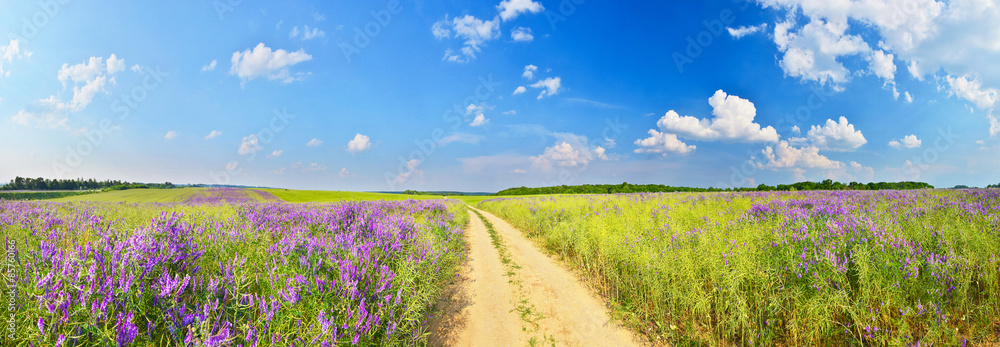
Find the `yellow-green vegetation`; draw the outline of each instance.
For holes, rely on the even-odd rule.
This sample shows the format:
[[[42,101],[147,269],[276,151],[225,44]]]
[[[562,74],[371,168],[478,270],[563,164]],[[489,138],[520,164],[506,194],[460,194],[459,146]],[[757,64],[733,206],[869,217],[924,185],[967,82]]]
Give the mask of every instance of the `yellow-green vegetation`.
[[[182,202],[193,195],[200,193],[209,188],[181,188],[179,189],[134,189],[105,192],[67,197],[53,200],[57,202],[80,202],[84,201],[95,202],[134,202],[138,203],[151,202],[167,203],[170,202]]]
[[[389,200],[419,200],[442,199],[442,196],[432,195],[411,195],[384,193],[336,191],[299,190],[279,189],[255,189],[270,193],[282,200],[288,202],[329,202],[352,201]]]
[[[650,194],[555,197],[486,200],[478,205],[515,225],[551,253],[563,258],[616,307],[615,316],[653,341],[685,345],[909,345],[933,343],[937,345],[994,344],[1000,341],[1000,190],[924,191],[668,194]]]

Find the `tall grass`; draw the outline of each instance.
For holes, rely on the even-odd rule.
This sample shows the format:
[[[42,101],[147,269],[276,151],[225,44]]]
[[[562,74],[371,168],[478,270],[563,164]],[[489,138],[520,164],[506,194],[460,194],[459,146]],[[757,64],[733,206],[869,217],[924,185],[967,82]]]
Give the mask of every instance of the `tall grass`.
[[[966,191],[754,193],[730,194],[648,194],[487,200],[479,205],[512,223],[551,252],[564,258],[617,307],[616,315],[654,341],[682,344],[819,345],[907,345],[930,342],[951,345],[1000,341],[1000,190],[970,190]]]

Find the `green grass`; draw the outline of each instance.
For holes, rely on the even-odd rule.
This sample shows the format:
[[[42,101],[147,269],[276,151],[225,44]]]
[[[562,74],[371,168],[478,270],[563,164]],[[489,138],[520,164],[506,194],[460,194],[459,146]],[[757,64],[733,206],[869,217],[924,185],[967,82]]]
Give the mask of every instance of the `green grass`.
[[[359,192],[337,191],[297,190],[279,189],[256,189],[271,193],[280,199],[289,202],[297,203],[312,202],[329,202],[352,201],[389,200],[409,200],[442,199],[442,197],[437,195],[412,195],[381,193]]]
[[[988,344],[1000,341],[1000,232],[998,220],[1000,197],[979,191],[941,191],[887,192],[836,192],[713,194],[646,194],[489,200],[478,205],[516,226],[550,253],[562,258],[613,304],[615,316],[654,342],[684,345],[899,345],[933,342],[937,345]],[[802,201],[801,208],[780,207],[785,201]],[[771,211],[750,212],[753,205],[770,206]],[[849,212],[819,212],[831,207],[844,207]]]
[[[205,188],[181,188],[179,189],[132,189],[73,196],[52,200],[58,202],[119,202],[142,203],[156,202],[161,203],[181,202],[193,195],[207,189]]]
[[[42,200],[57,199],[67,197],[89,194],[94,193],[89,191],[58,191],[54,192],[46,191],[37,191],[35,192],[0,192],[0,199],[11,200]]]

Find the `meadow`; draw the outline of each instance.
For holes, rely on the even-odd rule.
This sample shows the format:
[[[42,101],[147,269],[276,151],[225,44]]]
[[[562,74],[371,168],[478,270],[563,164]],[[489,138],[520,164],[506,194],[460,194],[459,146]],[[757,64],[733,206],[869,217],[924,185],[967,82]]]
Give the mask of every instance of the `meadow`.
[[[242,191],[203,191],[178,197],[185,189],[154,191],[143,189],[90,195],[118,194],[104,199],[115,201],[143,192],[142,201],[189,201],[184,203],[30,202],[0,200],[0,230],[5,236],[4,301],[13,317],[3,334],[4,346],[121,346],[130,345],[265,346],[400,345],[421,344],[427,337],[426,320],[446,283],[454,278],[464,250],[463,232],[468,216],[463,203],[453,200],[343,202],[331,204],[278,204],[271,194]]]
[[[508,221],[551,254],[562,259],[615,307],[613,314],[654,343],[685,345],[960,345],[994,344],[1000,341],[1000,190],[924,190],[863,192],[841,191],[598,195],[483,200],[478,206]]]

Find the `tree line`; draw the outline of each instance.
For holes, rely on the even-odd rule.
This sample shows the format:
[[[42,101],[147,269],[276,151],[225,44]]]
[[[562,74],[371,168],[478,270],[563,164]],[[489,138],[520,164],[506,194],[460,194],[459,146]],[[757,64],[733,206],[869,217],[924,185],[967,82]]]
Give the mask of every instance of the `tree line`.
[[[773,186],[762,184],[755,188],[739,188],[735,189],[682,187],[654,184],[630,184],[626,182],[614,185],[606,184],[592,184],[568,186],[567,185],[533,188],[523,187],[505,189],[495,194],[499,196],[520,195],[565,194],[603,194],[636,193],[683,192],[714,192],[737,191],[792,191],[815,190],[894,190],[933,189],[934,187],[929,184],[921,182],[882,182],[865,184],[856,182],[851,182],[847,184],[833,181],[829,179],[821,182],[812,182],[808,181],[791,184],[784,184]]]
[[[94,179],[84,179],[80,178],[72,179],[25,178],[17,176],[4,186],[0,186],[0,190],[32,190],[36,191],[55,190],[117,190],[143,188],[165,189],[176,188],[178,187],[169,182],[161,183],[131,183],[126,181],[112,180],[99,181]]]

